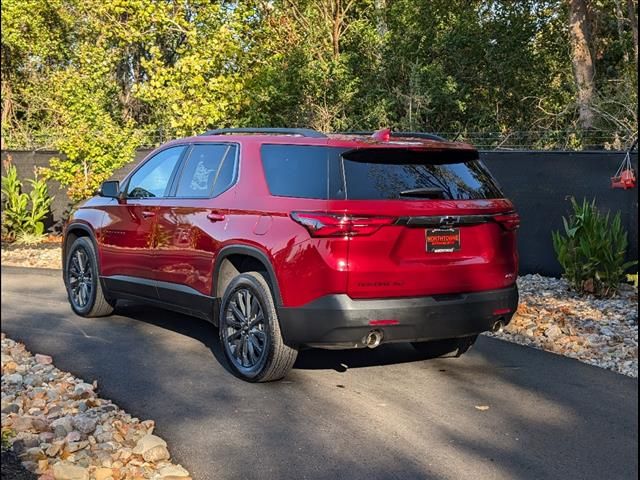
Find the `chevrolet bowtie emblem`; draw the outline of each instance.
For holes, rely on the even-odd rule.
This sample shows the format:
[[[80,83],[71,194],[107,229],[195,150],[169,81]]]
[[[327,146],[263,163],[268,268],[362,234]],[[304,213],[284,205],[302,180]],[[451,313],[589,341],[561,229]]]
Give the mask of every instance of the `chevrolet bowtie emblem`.
[[[459,222],[460,217],[446,216],[440,218],[440,225],[452,225]]]

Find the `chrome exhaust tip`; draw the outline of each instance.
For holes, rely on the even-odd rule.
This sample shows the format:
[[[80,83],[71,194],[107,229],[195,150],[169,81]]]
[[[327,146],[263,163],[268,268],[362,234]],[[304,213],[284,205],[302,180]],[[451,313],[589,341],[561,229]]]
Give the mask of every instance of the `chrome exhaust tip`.
[[[378,330],[371,330],[365,337],[363,340],[364,345],[365,345],[369,348],[375,348],[380,345],[383,338],[383,333]]]
[[[495,333],[502,332],[504,328],[505,325],[503,320],[501,319],[492,324],[491,331]]]

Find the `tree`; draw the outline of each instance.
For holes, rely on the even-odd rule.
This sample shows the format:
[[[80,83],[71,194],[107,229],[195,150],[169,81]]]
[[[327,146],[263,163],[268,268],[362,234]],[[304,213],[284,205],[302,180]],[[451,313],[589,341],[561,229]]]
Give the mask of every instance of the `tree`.
[[[628,19],[631,26],[633,37],[634,60],[637,68],[638,64],[638,23],[636,13],[637,8],[637,4],[634,4],[634,0],[627,0]]]
[[[590,48],[591,41],[589,27],[588,9],[587,0],[569,0],[569,17],[572,48],[572,60],[578,94],[579,122],[582,129],[587,130],[593,127],[594,119],[594,115],[591,108],[595,88],[594,77],[594,66]]]
[[[74,199],[90,194],[98,181],[131,157],[135,145],[156,145],[170,138],[194,134],[216,126],[306,126],[328,131],[387,128],[441,132],[494,147],[513,140],[531,148],[623,147],[637,136],[637,1],[631,0],[332,0],[78,0],[5,0],[2,5],[2,148],[59,148],[65,156],[53,161],[49,174],[69,185]]]

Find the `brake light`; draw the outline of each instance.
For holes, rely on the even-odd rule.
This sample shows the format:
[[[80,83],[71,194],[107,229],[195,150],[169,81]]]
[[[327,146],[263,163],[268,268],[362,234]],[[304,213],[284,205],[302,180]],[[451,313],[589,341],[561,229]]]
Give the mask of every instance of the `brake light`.
[[[519,228],[520,224],[520,215],[516,212],[509,212],[509,213],[494,215],[493,219],[500,224],[502,228],[508,231],[513,231]]]
[[[383,226],[394,224],[395,218],[391,217],[365,216],[352,216],[340,213],[310,212],[291,212],[292,219],[306,228],[312,237],[338,237],[345,236],[349,237],[358,236],[364,236],[373,234]]]
[[[391,130],[390,128],[386,128],[377,131],[372,134],[372,137],[376,140],[383,142],[387,142],[390,140],[391,134]]]

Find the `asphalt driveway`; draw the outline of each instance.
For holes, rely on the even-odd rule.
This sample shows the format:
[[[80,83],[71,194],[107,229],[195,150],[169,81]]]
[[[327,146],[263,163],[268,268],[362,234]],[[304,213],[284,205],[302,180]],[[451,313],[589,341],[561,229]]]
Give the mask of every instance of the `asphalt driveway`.
[[[167,440],[175,461],[186,466],[196,479],[514,479],[633,479],[637,478],[638,381],[560,356],[488,338],[481,338],[475,348],[463,358],[424,358],[407,345],[391,345],[364,351],[304,351],[285,382],[251,385],[228,374],[213,327],[204,321],[144,306],[125,305],[107,319],[85,319],[73,315],[66,301],[59,271],[2,267],[2,330],[32,351],[52,355],[57,366],[89,381],[98,380],[100,396],[109,398],[137,417],[156,419],[158,434]],[[486,411],[475,409],[480,405],[490,406]]]

